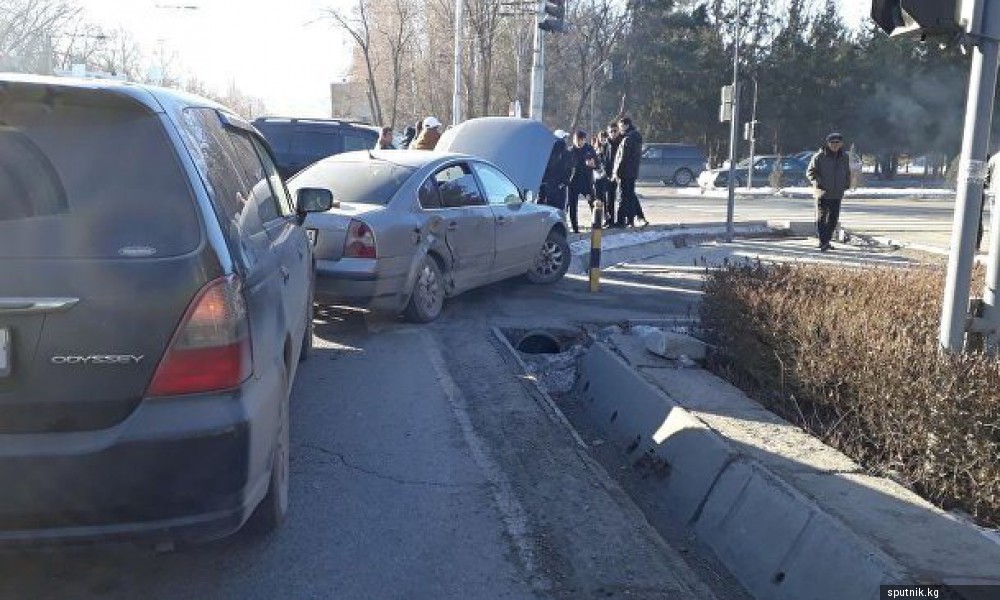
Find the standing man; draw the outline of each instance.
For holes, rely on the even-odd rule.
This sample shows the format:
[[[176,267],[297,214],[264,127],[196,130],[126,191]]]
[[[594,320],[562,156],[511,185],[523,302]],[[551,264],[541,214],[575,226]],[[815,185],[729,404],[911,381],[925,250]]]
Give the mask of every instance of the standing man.
[[[578,218],[578,201],[581,194],[587,196],[589,206],[593,207],[593,172],[597,166],[598,157],[594,149],[587,141],[587,135],[585,131],[581,130],[576,132],[570,152],[573,158],[572,163],[573,167],[570,179],[568,204],[570,221],[571,226],[574,233],[579,233]]]
[[[843,136],[839,133],[830,133],[826,138],[826,144],[812,157],[807,170],[807,176],[813,188],[813,194],[816,201],[816,219],[820,250],[824,252],[834,249],[830,242],[838,224],[842,200],[845,192],[850,186],[851,178],[849,157],[843,150]]]
[[[396,149],[393,143],[394,135],[392,128],[387,126],[381,128],[380,136],[377,141],[376,145],[374,149],[379,150],[387,150]]]
[[[614,177],[620,184],[621,196],[620,220],[623,226],[634,227],[637,216],[644,222],[644,226],[649,225],[644,216],[635,189],[636,181],[638,176],[642,150],[642,138],[629,117],[622,117],[617,124],[622,140],[617,152],[613,171]]]
[[[618,227],[623,226],[623,221],[615,211],[615,207],[618,188],[618,184],[614,177],[614,167],[617,151],[621,141],[618,133],[617,124],[612,123],[608,125],[606,132],[608,142],[603,148],[599,156],[606,176],[604,188],[604,199],[608,227]]]
[[[422,129],[415,140],[410,144],[410,149],[419,150],[434,150],[441,136],[442,123],[434,116],[429,116],[422,123]]]
[[[568,184],[572,173],[572,157],[565,142],[569,134],[563,130],[559,129],[554,132],[555,139],[543,177],[539,198],[539,203],[557,208],[565,211],[566,205]]]

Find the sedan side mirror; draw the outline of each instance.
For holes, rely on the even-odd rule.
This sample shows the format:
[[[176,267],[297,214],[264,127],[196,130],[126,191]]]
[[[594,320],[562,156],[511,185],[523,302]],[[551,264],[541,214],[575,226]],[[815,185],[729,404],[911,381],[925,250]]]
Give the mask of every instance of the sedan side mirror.
[[[325,212],[331,209],[334,204],[333,195],[330,190],[321,188],[302,188],[297,191],[296,204],[296,210],[298,214],[303,215],[307,213],[321,212]]]

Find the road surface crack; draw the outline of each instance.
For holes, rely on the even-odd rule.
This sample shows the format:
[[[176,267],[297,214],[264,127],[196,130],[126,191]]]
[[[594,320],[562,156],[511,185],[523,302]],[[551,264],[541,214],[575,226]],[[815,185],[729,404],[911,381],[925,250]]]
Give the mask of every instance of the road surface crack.
[[[410,479],[406,479],[389,475],[351,463],[342,453],[335,451],[313,444],[300,444],[299,447],[305,449],[314,450],[332,458],[336,462],[351,470],[355,471],[380,479],[403,485],[412,485],[455,489],[462,488],[475,487],[477,483],[449,483],[434,481]]]

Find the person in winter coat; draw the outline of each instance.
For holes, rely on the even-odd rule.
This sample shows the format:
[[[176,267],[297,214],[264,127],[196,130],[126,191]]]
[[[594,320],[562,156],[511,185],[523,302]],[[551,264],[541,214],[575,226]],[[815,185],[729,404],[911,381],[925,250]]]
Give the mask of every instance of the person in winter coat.
[[[622,140],[618,148],[612,173],[615,180],[619,182],[621,193],[621,203],[619,221],[620,226],[634,227],[636,217],[643,221],[643,226],[648,225],[635,191],[642,151],[642,138],[629,117],[622,117],[617,124]]]
[[[610,123],[606,131],[608,142],[600,152],[599,157],[606,177],[604,187],[604,201],[608,227],[623,226],[623,222],[615,211],[616,200],[618,193],[618,182],[613,179],[614,165],[618,148],[621,142],[616,123]]]
[[[554,134],[556,138],[544,173],[538,203],[551,206],[565,211],[568,186],[572,172],[572,156],[566,146],[566,140],[568,133],[562,130],[556,130]]]
[[[834,249],[830,242],[838,224],[842,200],[851,183],[850,161],[847,153],[843,149],[843,136],[838,133],[831,133],[827,136],[825,145],[811,158],[807,171],[807,176],[813,188],[813,194],[816,201],[816,219],[819,248],[824,252]]]
[[[576,132],[570,152],[573,166],[570,178],[568,203],[570,222],[573,232],[579,234],[578,215],[578,201],[580,195],[585,195],[589,206],[593,206],[594,197],[593,192],[593,173],[598,164],[598,157],[595,150],[587,140],[587,133],[581,130]]]
[[[415,138],[417,134],[417,128],[414,126],[407,126],[407,128],[405,129],[403,138],[400,143],[400,149],[408,149],[411,144]]]
[[[423,121],[423,128],[415,141],[411,143],[410,149],[419,150],[433,150],[440,139],[442,124],[436,117],[430,116]]]
[[[374,148],[376,150],[387,150],[396,149],[393,144],[394,134],[391,127],[386,126],[381,128],[379,137]]]

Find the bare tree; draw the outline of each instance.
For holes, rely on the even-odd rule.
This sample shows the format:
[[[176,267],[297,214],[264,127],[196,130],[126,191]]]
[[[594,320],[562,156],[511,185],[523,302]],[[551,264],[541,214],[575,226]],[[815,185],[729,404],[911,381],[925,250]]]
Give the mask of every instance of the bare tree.
[[[109,34],[105,42],[96,54],[93,63],[97,70],[117,76],[123,76],[132,81],[143,81],[145,77],[144,65],[146,58],[142,49],[128,29],[122,27]]]
[[[34,72],[50,72],[55,65],[54,49],[55,39],[80,15],[80,10],[67,0],[0,0],[0,67],[14,70]]]
[[[349,13],[337,8],[328,8],[323,11],[324,16],[333,22],[335,26],[348,34],[354,42],[363,60],[367,77],[368,97],[373,119],[378,123],[383,123],[382,110],[375,73],[376,69],[374,58],[373,38],[372,33],[374,17],[372,13],[372,6],[373,0],[358,0]]]
[[[388,125],[395,127],[397,121],[401,89],[403,82],[403,74],[404,62],[407,54],[412,51],[411,47],[415,33],[413,21],[417,13],[417,8],[413,0],[385,0],[387,5],[380,8],[375,24],[376,29],[387,50],[387,58],[390,75],[389,99],[390,104]],[[382,124],[381,120],[377,121]]]

